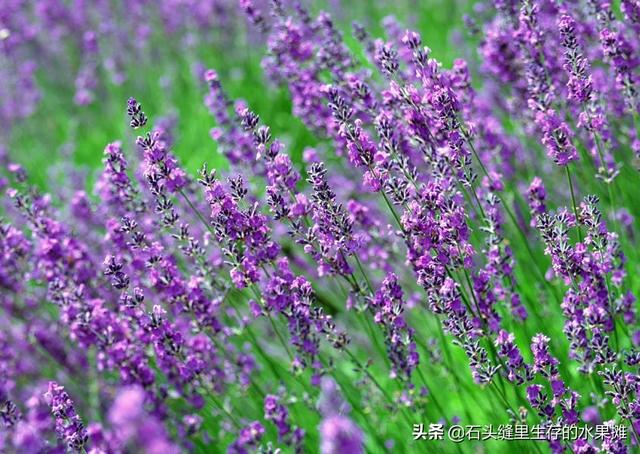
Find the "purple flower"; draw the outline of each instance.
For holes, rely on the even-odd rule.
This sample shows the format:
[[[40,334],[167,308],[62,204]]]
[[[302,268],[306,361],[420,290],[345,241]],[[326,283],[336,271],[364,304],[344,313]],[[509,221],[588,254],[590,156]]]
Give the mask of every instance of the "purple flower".
[[[588,60],[581,52],[577,41],[576,30],[576,24],[574,20],[570,15],[563,14],[558,21],[559,30],[562,37],[562,42],[565,49],[565,62],[564,67],[569,75],[569,80],[567,84],[569,91],[569,99],[573,99],[579,103],[584,104],[590,101],[593,91],[593,85],[589,71],[590,69]]]
[[[54,382],[50,382],[47,391],[44,396],[48,404],[55,419],[55,428],[58,439],[64,442],[71,450],[78,451],[82,451],[87,443],[88,437],[86,429],[75,409],[74,404],[66,392],[63,387]]]
[[[104,171],[96,184],[96,190],[101,199],[107,203],[115,212],[118,216],[123,216],[128,212],[139,211],[144,209],[144,205],[130,179],[127,173],[128,164],[123,154],[120,141],[108,144],[105,148],[103,161],[104,167]]]
[[[161,422],[153,416],[147,413],[144,407],[145,401],[145,391],[140,387],[135,386],[121,389],[115,399],[109,412],[109,420],[112,424],[117,442],[122,448],[126,446],[136,446],[144,452],[158,454],[164,453],[168,454],[180,452],[178,447],[173,444]]]
[[[373,309],[375,322],[381,326],[385,335],[388,355],[392,364],[392,377],[399,377],[404,380],[410,380],[413,371],[419,363],[419,357],[416,344],[413,338],[415,332],[407,323],[402,314],[406,305],[403,292],[398,282],[398,277],[391,272],[384,279],[381,286],[370,303]]]
[[[548,377],[556,376],[558,362],[549,352],[549,345],[550,339],[541,333],[532,338],[531,349],[534,358],[533,371],[536,373],[540,373]]]
[[[187,177],[185,172],[180,168],[176,159],[169,149],[169,138],[166,131],[161,128],[157,128],[144,136],[139,136],[136,140],[136,144],[143,150],[145,163],[144,173],[155,195],[160,196],[165,190],[171,193],[178,192],[187,185]],[[128,102],[127,112],[131,120],[130,124],[132,128],[137,129],[146,125],[147,119],[143,111],[141,106],[134,98],[130,98]]]
[[[247,454],[257,447],[265,432],[265,430],[261,423],[257,421],[254,421],[241,429],[237,439],[228,447],[227,454]]]
[[[26,395],[27,399],[25,403],[25,412],[20,420],[15,425],[10,443],[17,451],[26,452],[37,452],[46,449],[49,440],[56,435],[55,430],[57,420],[52,420],[51,415],[51,409],[41,392],[42,388],[38,386],[34,392]],[[67,449],[57,444],[56,447],[61,450]]]
[[[530,227],[536,227],[536,220],[539,215],[545,213],[547,210],[545,200],[547,196],[544,184],[540,178],[536,176],[533,179],[527,191],[527,198],[529,205],[531,216]]]
[[[297,427],[292,427],[290,422],[288,409],[284,405],[280,403],[280,398],[274,395],[267,395],[264,400],[264,409],[265,419],[272,421],[276,425],[279,440],[294,448],[295,452],[301,452],[304,435],[304,431]]]
[[[557,113],[549,109],[549,110],[538,112],[536,116],[536,120],[543,132],[542,143],[546,146],[547,154],[554,162],[560,166],[567,166],[571,161],[578,160],[578,154],[576,149],[572,142],[572,134],[567,124],[561,120]]]
[[[593,406],[585,408],[582,413],[581,417],[584,422],[595,425],[600,423],[601,419],[600,412],[597,407]]]
[[[637,31],[637,26],[640,25],[640,2],[637,0],[622,0],[620,7],[625,16],[630,23],[634,24]]]
[[[498,350],[498,354],[506,361],[506,368],[505,372],[509,381],[519,384],[531,381],[533,377],[533,372],[528,364],[525,363],[519,349],[515,344],[515,336],[511,333],[501,330],[498,334],[495,343]]]
[[[359,454],[364,452],[363,443],[363,435],[359,427],[352,422],[349,418],[339,415],[334,415],[324,419],[323,420],[320,427],[321,443],[320,449],[323,454]]]
[[[136,99],[131,96],[127,101],[127,113],[130,118],[130,126],[135,129],[145,126],[147,122],[147,118],[142,110],[142,106],[138,103]]]
[[[637,81],[633,71],[638,64],[633,56],[633,52],[631,44],[618,32],[613,31],[607,28],[603,28],[600,32],[600,39],[605,57],[615,71],[617,88],[621,91],[624,97],[626,106],[630,112],[635,112],[638,107],[638,91],[636,85]]]

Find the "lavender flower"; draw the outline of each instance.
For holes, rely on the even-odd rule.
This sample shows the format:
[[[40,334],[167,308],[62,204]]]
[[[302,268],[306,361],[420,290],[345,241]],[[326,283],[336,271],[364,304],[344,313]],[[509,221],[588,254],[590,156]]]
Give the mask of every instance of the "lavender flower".
[[[640,339],[633,272],[638,258],[630,183],[640,148],[637,86],[639,13],[637,0],[572,2],[507,1],[475,5],[471,40],[455,37],[463,54],[478,42],[478,58],[440,63],[418,34],[390,16],[382,21],[383,37],[356,23],[351,42],[327,11],[313,16],[301,2],[226,0],[129,2],[126,16],[106,3],[10,0],[0,14],[0,99],[0,120],[7,124],[0,136],[0,190],[4,194],[0,238],[0,452],[190,452],[215,445],[232,453],[292,451],[355,452],[411,448],[395,431],[419,418],[453,423],[505,410],[513,423],[535,422],[545,429],[598,423],[603,436],[563,442],[546,433],[551,452],[626,452],[639,442],[638,372]],[[135,98],[127,100],[128,123],[139,134],[134,143],[114,141],[104,148],[102,171],[91,191],[86,183],[92,174],[71,164],[75,147],[85,149],[88,129],[95,138],[108,120],[110,87],[135,82],[125,68],[152,62],[161,69],[161,94],[171,97],[188,82],[161,64],[178,49],[197,80],[206,82],[205,104],[215,121],[210,133],[221,156],[193,178],[177,157],[192,146],[193,125],[172,114],[153,122]],[[262,69],[273,84],[286,89],[253,90],[280,111],[282,95],[291,99],[291,116],[279,116],[271,129],[251,107],[267,104],[233,99],[223,89],[224,79],[247,71],[212,71],[192,58],[222,44],[233,62],[237,43],[267,43]],[[52,124],[73,133],[60,155],[64,161],[33,187],[32,158],[21,149],[39,97],[54,80],[62,101],[68,93],[77,107],[38,125],[36,140]],[[370,336],[379,328],[384,340],[382,355],[373,354]],[[76,110],[87,113],[79,128],[64,128],[59,119],[73,123]],[[295,117],[313,136],[300,136],[289,120]],[[90,103],[106,115],[102,122],[91,121]],[[583,193],[594,194],[575,202],[573,179]],[[439,408],[452,391],[462,396]],[[68,390],[53,382],[42,390],[52,373]],[[328,8],[343,18],[339,1]],[[159,39],[163,52],[147,53]],[[72,402],[67,392],[88,400]],[[568,185],[555,177],[566,171]],[[520,342],[531,337],[529,353]],[[85,428],[79,414],[92,418]],[[249,23],[237,28],[243,14]]]
[[[403,292],[398,282],[398,277],[394,274],[389,274],[385,278],[380,289],[376,292],[375,297],[370,301],[375,313],[374,320],[383,327],[388,354],[393,366],[392,371],[392,377],[398,376],[403,379],[409,380],[412,372],[419,363],[419,357],[416,344],[413,339],[414,330],[408,326],[402,315],[405,305]]]
[[[610,388],[605,392],[611,398],[616,407],[618,414],[632,425],[632,431],[635,431],[640,414],[640,408],[638,404],[637,393],[637,388],[638,376],[632,373],[622,371],[614,367],[612,368],[606,368],[598,373],[603,377],[604,383]]]
[[[113,403],[109,413],[109,420],[115,430],[116,442],[120,449],[124,449],[129,446],[151,453],[179,453],[178,447],[173,444],[161,422],[144,410],[145,394],[142,388],[138,387],[122,388]]]
[[[264,402],[264,409],[265,419],[272,421],[276,425],[278,436],[278,440],[294,448],[295,452],[301,452],[304,435],[304,430],[297,427],[293,427],[289,421],[289,413],[286,407],[278,401],[281,399],[274,395],[266,395]]]
[[[606,28],[600,30],[600,39],[605,57],[615,70],[617,87],[623,94],[627,108],[632,112],[636,111],[638,102],[637,95],[636,79],[633,73],[633,69],[637,66],[632,56],[631,46],[621,34]]]
[[[548,346],[550,339],[542,334],[538,334],[532,339],[531,348],[534,357],[533,372],[541,374],[548,378],[556,376],[558,372],[557,367],[558,361],[550,355]]]
[[[543,132],[542,142],[546,148],[547,154],[554,162],[560,166],[566,166],[572,161],[578,160],[578,153],[572,142],[572,135],[566,123],[560,119],[557,113],[551,110],[539,112],[536,116],[536,120]]]
[[[322,250],[327,251],[322,258],[326,261],[325,265],[330,273],[340,274],[345,273],[349,274],[351,271],[345,257],[353,254],[357,251],[358,245],[357,241],[353,234],[353,222],[344,207],[336,201],[336,195],[329,185],[326,177],[327,171],[322,163],[314,163],[308,171],[308,180],[314,191],[311,202],[312,218],[316,224],[314,229]],[[325,271],[320,269],[321,274]]]
[[[335,415],[324,419],[320,428],[321,437],[322,439],[320,449],[323,454],[340,454],[353,453],[357,454],[363,452],[363,443],[361,430],[348,418],[340,415]]]
[[[531,216],[530,226],[535,228],[537,224],[536,220],[538,216],[546,212],[547,210],[545,202],[547,195],[545,187],[542,181],[539,177],[534,177],[527,191],[527,198],[529,205]]]
[[[71,450],[78,451],[82,451],[87,443],[88,437],[86,429],[80,418],[76,412],[72,401],[66,392],[63,387],[54,382],[50,382],[48,386],[48,390],[45,394],[45,398],[50,407],[55,420],[56,433],[59,439],[65,443]]]
[[[112,207],[121,216],[125,215],[127,211],[131,212],[144,210],[144,206],[138,195],[136,188],[132,184],[127,172],[128,164],[124,157],[120,142],[116,142],[107,145],[105,148],[103,161],[105,170],[96,185],[96,189],[101,198]]]
[[[260,422],[254,421],[241,429],[238,438],[231,444],[227,450],[228,454],[249,454],[249,449],[258,447],[257,445],[265,433],[265,429]]]
[[[511,333],[501,330],[498,335],[496,341],[496,346],[498,349],[498,354],[506,360],[505,367],[505,372],[509,381],[520,384],[533,380],[533,371],[531,367],[525,363],[520,351],[515,344],[515,336]]]
[[[578,45],[575,27],[576,27],[574,19],[570,16],[566,14],[561,16],[558,22],[559,30],[561,34],[565,51],[565,61],[564,68],[569,74],[569,80],[567,84],[569,91],[569,99],[573,99],[579,103],[584,104],[590,101],[593,91],[593,84],[589,70],[589,63],[585,56],[581,53]]]
[[[319,406],[321,414],[323,418],[320,428],[321,442],[320,449],[323,454],[363,453],[363,435],[361,429],[348,417],[349,407],[345,402],[336,383],[333,379],[324,376],[321,382],[321,392]]]

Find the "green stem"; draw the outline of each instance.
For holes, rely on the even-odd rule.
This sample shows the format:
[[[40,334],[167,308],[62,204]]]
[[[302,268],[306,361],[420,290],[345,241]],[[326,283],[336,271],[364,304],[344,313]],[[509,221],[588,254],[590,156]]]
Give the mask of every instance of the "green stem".
[[[384,192],[381,192],[385,202],[393,216],[400,229],[402,230],[402,224],[400,219],[388,198]]]
[[[381,392],[392,408],[396,407],[394,400],[384,387],[382,387],[373,374],[369,371],[368,367],[363,366],[361,362],[357,358],[349,349],[345,348],[344,350],[358,368],[363,371],[375,386]],[[406,413],[401,407],[400,411],[408,424],[411,425],[413,424],[411,420]]]
[[[236,427],[238,430],[242,428],[242,425],[236,417],[230,412],[226,409],[223,403],[218,400],[214,393],[208,393],[208,395],[218,408],[223,411],[225,415],[229,418]]]
[[[570,164],[565,165],[566,174],[567,178],[570,189],[571,196],[573,209],[576,220],[576,225],[578,236],[579,241],[583,242],[581,230],[579,224],[579,216],[577,207],[571,175],[570,168]]]
[[[535,266],[534,268],[536,271],[540,280],[553,296],[558,303],[561,302],[553,287],[550,284],[544,276],[544,272],[540,268],[529,242],[530,241],[526,234],[522,229],[511,209],[502,196],[498,191],[497,195],[500,200],[503,207],[516,230],[522,238],[526,249]],[[490,182],[493,182],[492,178],[482,162],[470,138],[466,133],[465,135],[466,139],[485,176],[489,179]]]
[[[88,367],[90,376],[88,389],[89,393],[89,405],[91,413],[91,417],[93,421],[100,422],[102,421],[102,413],[100,410],[100,385],[97,372],[96,355],[96,347],[90,347],[88,354]]]
[[[354,254],[354,257],[360,271],[363,276],[368,287],[368,289],[371,295],[373,295],[374,294],[373,287],[369,279],[357,254]]]
[[[185,200],[191,209],[201,222],[215,238],[215,233],[211,225],[206,220],[197,208],[191,201],[189,197],[186,194],[182,188],[178,191]]]

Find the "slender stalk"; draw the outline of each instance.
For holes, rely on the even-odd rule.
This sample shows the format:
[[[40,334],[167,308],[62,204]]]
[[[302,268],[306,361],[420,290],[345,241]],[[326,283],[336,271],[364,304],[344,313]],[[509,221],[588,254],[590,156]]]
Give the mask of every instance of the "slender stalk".
[[[347,388],[351,388],[349,392],[343,392],[343,394],[349,403],[354,412],[360,415],[363,422],[368,428],[367,434],[374,437],[380,447],[384,447],[384,442],[379,433],[379,427],[373,427],[368,416],[363,413],[361,405],[353,400],[354,391],[358,392],[349,381],[348,379],[342,380],[342,375],[338,369],[334,369],[332,375],[342,390],[347,390]],[[323,368],[327,369],[327,362],[319,354],[319,360]]]
[[[235,415],[228,411],[222,402],[220,402],[214,394],[215,393],[208,393],[208,397],[214,402],[219,409],[223,411],[226,416],[231,420],[234,425],[238,430],[242,428],[242,425]]]
[[[579,241],[583,242],[581,230],[579,224],[579,216],[575,197],[572,179],[571,177],[570,166],[568,163],[565,167],[566,173],[567,178],[570,189],[571,196],[573,209],[576,220],[576,224]]]
[[[497,195],[500,200],[503,207],[516,230],[522,238],[522,243],[527,251],[531,259],[535,264],[534,268],[540,280],[547,288],[559,304],[561,302],[555,291],[555,290],[547,280],[544,275],[529,243],[529,239],[520,226],[513,212],[502,196],[498,191]],[[484,174],[489,180],[491,182],[493,181],[491,176],[482,162],[474,146],[470,137],[465,133],[466,139],[476,159]]]
[[[201,222],[208,230],[211,234],[215,236],[215,233],[211,225],[206,220],[197,208],[186,194],[183,189],[180,189],[179,192],[184,199],[197,217],[198,217]]]
[[[92,420],[100,422],[102,421],[102,415],[100,401],[100,384],[97,372],[96,353],[95,345],[89,348],[88,355],[88,359],[89,381],[88,385],[89,397],[89,405]]]
[[[345,348],[344,350],[358,368],[363,371],[375,386],[383,395],[392,408],[396,406],[396,405],[393,399],[386,389],[380,385],[380,384],[373,374],[369,371],[368,367],[365,367],[349,349]],[[412,422],[404,410],[400,407],[400,411],[408,424],[411,426]]]

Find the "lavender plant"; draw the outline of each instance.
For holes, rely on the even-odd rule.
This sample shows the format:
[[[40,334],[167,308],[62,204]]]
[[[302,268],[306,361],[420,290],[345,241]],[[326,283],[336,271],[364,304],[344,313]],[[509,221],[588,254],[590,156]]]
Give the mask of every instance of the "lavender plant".
[[[0,452],[172,453],[177,452],[280,453],[445,452],[631,453],[640,451],[640,346],[637,218],[640,209],[633,196],[640,176],[640,3],[636,0],[563,2],[532,0],[477,3],[459,40],[461,56],[449,65],[438,60],[411,24],[386,16],[380,34],[372,24],[354,23],[349,37],[340,20],[297,1],[134,2],[124,10],[109,2],[9,2],[0,15],[0,42],[6,61],[0,68],[3,84],[0,117],[8,127],[0,139],[0,311]],[[173,118],[154,115],[153,100],[134,92],[120,96],[118,118],[127,132],[103,144],[102,166],[93,175],[68,160],[58,165],[58,180],[38,186],[10,137],[26,125],[47,85],[37,83],[34,63],[70,66],[77,105],[100,104],[104,71],[115,85],[124,84],[126,61],[153,56],[156,35],[192,56],[194,82],[211,117],[195,143],[217,158],[207,159],[196,173],[177,150],[183,139]],[[258,44],[266,86],[289,99],[285,128],[228,88],[228,79],[198,56],[199,45],[226,46],[241,55],[248,40]],[[309,140],[292,140],[296,123],[303,125]],[[62,73],[52,65],[50,80]]]

